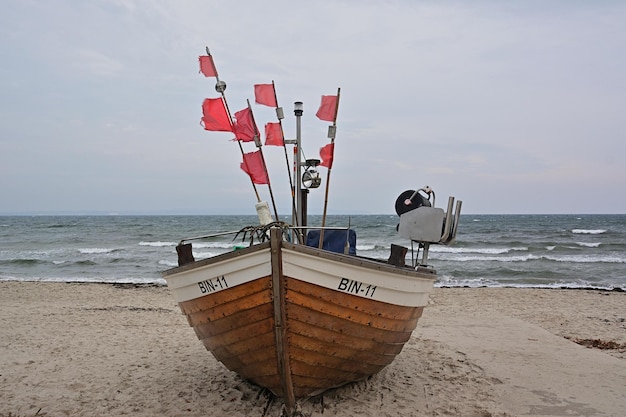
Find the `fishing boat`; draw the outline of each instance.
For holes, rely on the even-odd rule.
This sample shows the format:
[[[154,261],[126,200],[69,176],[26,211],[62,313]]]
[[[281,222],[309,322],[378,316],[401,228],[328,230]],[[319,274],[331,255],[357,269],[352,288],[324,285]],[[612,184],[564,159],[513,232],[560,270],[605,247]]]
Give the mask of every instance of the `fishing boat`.
[[[163,277],[198,338],[217,360],[242,377],[266,389],[283,400],[287,416],[294,414],[299,399],[317,395],[329,389],[364,379],[378,372],[391,363],[411,336],[425,307],[437,276],[436,271],[428,262],[428,249],[431,244],[451,244],[455,239],[462,203],[449,196],[447,210],[434,207],[434,192],[429,186],[403,192],[396,199],[396,211],[399,216],[398,233],[410,243],[410,247],[391,245],[389,259],[371,259],[356,254],[356,231],[349,226],[341,227],[309,226],[305,216],[307,190],[319,185],[317,168],[319,161],[300,161],[301,138],[299,117],[303,114],[296,103],[297,130],[294,155],[295,177],[299,183],[294,186],[294,208],[291,222],[281,221],[271,216],[268,203],[257,203],[260,224],[246,226],[239,230],[182,239],[177,247],[179,266],[163,272]],[[193,253],[193,242],[228,234],[240,236],[245,244],[235,250],[205,259],[195,260]],[[331,127],[329,137],[334,141],[339,89]],[[212,76],[218,77],[212,59]]]

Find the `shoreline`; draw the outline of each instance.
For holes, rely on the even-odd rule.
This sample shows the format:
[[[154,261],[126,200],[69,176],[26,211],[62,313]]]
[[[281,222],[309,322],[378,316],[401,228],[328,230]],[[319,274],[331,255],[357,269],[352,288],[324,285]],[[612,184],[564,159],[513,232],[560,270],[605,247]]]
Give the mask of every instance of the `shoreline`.
[[[341,387],[301,402],[305,415],[370,416],[461,415],[470,416],[557,415],[615,415],[626,408],[626,294],[622,291],[521,288],[437,288],[406,347],[391,365],[365,381]],[[213,358],[196,338],[167,289],[161,284],[78,283],[18,281],[0,281],[0,416],[43,416],[78,415],[199,416],[280,415],[280,402],[228,370]],[[616,349],[586,348],[569,340],[615,342]]]

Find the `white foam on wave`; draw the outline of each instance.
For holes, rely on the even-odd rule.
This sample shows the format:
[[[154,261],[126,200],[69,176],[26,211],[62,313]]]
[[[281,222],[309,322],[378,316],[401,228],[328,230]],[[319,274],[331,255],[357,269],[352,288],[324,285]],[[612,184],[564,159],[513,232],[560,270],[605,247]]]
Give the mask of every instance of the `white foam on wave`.
[[[160,247],[175,246],[178,244],[175,242],[168,242],[162,241],[150,242],[142,241],[137,245],[141,246]]]
[[[168,267],[177,267],[178,265],[178,263],[174,261],[166,260],[161,260],[157,263],[160,265],[162,265]]]
[[[0,254],[5,255],[10,255],[18,257],[33,256],[38,256],[46,257],[61,254],[65,249],[50,249],[48,250],[33,250],[11,251],[0,251]]]
[[[231,249],[237,246],[241,245],[242,244],[231,242],[194,242],[192,245],[193,248],[202,248],[207,249],[205,248],[224,249]]]
[[[485,287],[495,287],[499,286],[499,282],[483,278],[465,278],[463,279],[452,277],[448,275],[444,275],[442,276],[438,276],[438,281],[433,285],[436,287],[468,287],[472,288]]]
[[[504,254],[508,253],[512,251],[528,251],[528,247],[522,247],[500,248],[469,248],[465,247],[443,246],[431,246],[430,250],[431,252],[446,253],[466,253],[489,254]]]
[[[626,263],[626,256],[622,255],[545,255],[538,256],[531,254],[515,256],[488,256],[457,254],[443,254],[434,254],[433,258],[444,260],[450,262],[474,262],[479,261],[488,262],[523,262],[540,260],[544,260],[556,262],[577,263]]]
[[[115,251],[116,251],[116,249],[106,248],[81,248],[83,249],[78,249],[79,253],[84,254],[98,254],[111,253]]]
[[[602,244],[599,242],[576,242],[576,244],[580,246],[593,248],[598,247]]]
[[[604,229],[574,229],[573,228],[572,233],[577,234],[602,234],[606,232],[608,230]]]
[[[549,260],[557,262],[581,263],[626,263],[626,257],[624,256],[605,255],[601,256],[595,255],[563,255],[559,256],[542,256],[543,259]]]
[[[376,245],[372,244],[358,244],[357,243],[356,248],[358,251],[363,251],[374,250],[376,247]]]
[[[88,283],[121,284],[149,284],[166,285],[166,281],[161,278],[141,278],[137,277],[123,278],[101,277],[96,278],[92,277],[43,277],[33,276],[25,278],[23,277],[1,276],[0,281],[36,282],[70,283]]]
[[[497,281],[484,278],[472,278],[460,279],[448,276],[440,276],[438,280],[434,285],[436,287],[460,287],[479,288],[483,287],[496,288],[529,288],[552,289],[586,289],[613,290],[616,288],[624,288],[617,286],[603,285],[582,280],[571,282],[548,282],[543,284],[531,283],[510,282],[506,281]]]
[[[450,253],[446,254],[441,254],[444,256],[433,256],[433,258],[441,259],[446,261],[457,262],[487,261],[502,262],[523,262],[527,261],[540,259],[540,257],[530,254],[514,256],[492,256],[470,255],[465,255]]]

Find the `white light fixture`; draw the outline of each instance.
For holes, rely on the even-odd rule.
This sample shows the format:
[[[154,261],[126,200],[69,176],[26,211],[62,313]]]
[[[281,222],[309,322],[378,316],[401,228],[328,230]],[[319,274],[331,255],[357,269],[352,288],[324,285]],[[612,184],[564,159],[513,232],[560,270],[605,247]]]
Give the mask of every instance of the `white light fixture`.
[[[299,101],[296,101],[294,104],[294,112],[295,116],[302,116],[303,112],[303,103]]]
[[[318,188],[321,184],[321,177],[316,167],[320,164],[320,160],[316,159],[307,159],[306,164],[305,171],[302,177],[302,183],[304,187],[308,189],[313,188]]]

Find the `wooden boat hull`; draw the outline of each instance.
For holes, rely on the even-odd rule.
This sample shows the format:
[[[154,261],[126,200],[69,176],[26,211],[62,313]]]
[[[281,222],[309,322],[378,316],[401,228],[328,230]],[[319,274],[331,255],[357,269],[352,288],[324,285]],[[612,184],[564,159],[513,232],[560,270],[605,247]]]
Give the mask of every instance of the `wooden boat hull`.
[[[282,397],[289,408],[297,398],[319,394],[327,389],[363,379],[379,371],[393,361],[411,335],[426,304],[436,276],[434,270],[425,268],[416,271],[412,268],[396,267],[375,261],[282,242],[279,234],[272,232],[272,241],[166,271],[164,275],[182,311],[206,348],[229,369]]]

